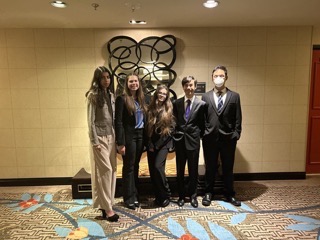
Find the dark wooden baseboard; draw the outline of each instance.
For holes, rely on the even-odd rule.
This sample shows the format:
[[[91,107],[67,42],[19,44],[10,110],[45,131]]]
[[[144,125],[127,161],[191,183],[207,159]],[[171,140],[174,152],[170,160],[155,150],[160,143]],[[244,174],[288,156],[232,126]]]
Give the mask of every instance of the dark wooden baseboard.
[[[274,172],[270,173],[237,173],[234,175],[235,179],[235,181],[246,181],[265,180],[291,180],[306,179],[306,172]]]
[[[38,186],[61,185],[71,185],[74,177],[58,177],[54,178],[30,178],[8,179],[0,179],[0,187],[23,186]],[[235,181],[245,181],[266,180],[291,180],[306,179],[306,172],[273,172],[271,173],[235,173]],[[142,177],[141,180],[143,182],[150,182],[149,177]],[[175,177],[168,177],[168,181],[175,181]],[[121,182],[121,177],[117,181]],[[200,177],[201,179],[201,174]]]
[[[27,186],[36,186],[59,185],[72,185],[72,197],[75,199],[84,199],[92,197],[91,182],[91,175],[82,168],[74,177],[58,178],[35,178],[13,179],[0,179],[0,187]],[[281,180],[306,179],[306,172],[280,172],[278,173],[235,173],[235,181],[243,181],[266,180]],[[149,177],[141,177],[139,180],[139,184],[138,188],[139,194],[144,195],[149,195],[153,193],[152,185]],[[168,176],[168,182],[173,196],[177,195],[177,184],[175,176]],[[200,169],[200,172],[198,184],[198,191],[199,195],[204,194],[204,177],[202,169]],[[215,186],[215,192],[223,192],[223,185],[220,174],[218,174]],[[116,185],[116,197],[120,197],[122,192],[122,179],[118,177]],[[186,181],[188,181],[188,177],[186,177]]]
[[[0,187],[27,186],[40,186],[59,185],[71,185],[72,181],[72,177],[57,177],[55,178],[28,178],[8,179],[0,179]]]

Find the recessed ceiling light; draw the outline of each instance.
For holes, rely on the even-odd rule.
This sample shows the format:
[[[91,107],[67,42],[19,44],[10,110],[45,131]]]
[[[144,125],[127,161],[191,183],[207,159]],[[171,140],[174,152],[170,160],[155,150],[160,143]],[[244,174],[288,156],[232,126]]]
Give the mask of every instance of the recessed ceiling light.
[[[50,4],[55,7],[60,8],[66,8],[67,6],[68,5],[64,2],[60,1],[52,1]]]
[[[135,24],[147,24],[147,22],[146,21],[138,20],[130,20],[129,23],[134,25]]]
[[[219,2],[214,0],[207,0],[204,4],[203,2],[203,6],[207,8],[213,8],[218,6]]]

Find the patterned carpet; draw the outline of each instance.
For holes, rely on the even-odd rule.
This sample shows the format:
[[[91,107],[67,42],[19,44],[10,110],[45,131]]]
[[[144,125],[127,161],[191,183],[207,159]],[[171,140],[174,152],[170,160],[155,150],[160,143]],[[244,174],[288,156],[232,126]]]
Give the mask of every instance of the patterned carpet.
[[[203,207],[199,195],[199,209],[193,209],[188,202],[180,209],[173,199],[169,206],[165,208],[161,208],[154,206],[153,199],[146,196],[141,199],[142,206],[136,210],[129,210],[123,207],[122,198],[117,198],[116,210],[120,217],[119,222],[111,223],[107,221],[95,220],[95,216],[99,215],[97,210],[91,208],[92,199],[73,200],[71,196],[71,187],[66,186],[54,187],[36,187],[4,188],[0,189],[0,240],[19,239],[120,239],[132,240],[153,239],[157,240],[164,239],[209,239],[250,239],[254,240],[261,239],[271,240],[296,239],[313,239],[320,240],[320,178],[316,177],[311,180],[277,181],[237,182],[236,189],[238,198],[243,201],[241,207],[235,207],[217,197],[209,207]]]

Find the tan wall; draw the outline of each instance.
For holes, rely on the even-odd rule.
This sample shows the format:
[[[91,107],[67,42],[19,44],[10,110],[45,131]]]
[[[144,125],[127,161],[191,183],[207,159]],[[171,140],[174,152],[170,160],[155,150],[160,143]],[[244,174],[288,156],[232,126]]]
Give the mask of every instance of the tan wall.
[[[118,35],[128,35],[138,40],[151,35],[161,36],[167,34],[173,34],[177,39],[177,60],[173,68],[179,76],[172,88],[182,97],[180,81],[184,75],[193,75],[200,81],[207,81],[207,90],[212,89],[211,72],[215,65],[222,64],[229,68],[229,79],[226,86],[240,93],[243,111],[243,133],[237,147],[236,172],[286,172],[305,171],[306,140],[310,66],[312,43],[320,42],[319,28],[314,35],[312,27],[291,27],[269,27],[191,28],[152,30],[69,29],[0,29],[0,178],[70,177],[74,175],[83,167],[90,169],[86,114],[86,107],[84,95],[89,86],[95,66],[107,65],[107,55],[106,44],[109,39]]]
[[[312,44],[315,45],[320,45],[320,26],[314,26],[313,29],[312,40]]]

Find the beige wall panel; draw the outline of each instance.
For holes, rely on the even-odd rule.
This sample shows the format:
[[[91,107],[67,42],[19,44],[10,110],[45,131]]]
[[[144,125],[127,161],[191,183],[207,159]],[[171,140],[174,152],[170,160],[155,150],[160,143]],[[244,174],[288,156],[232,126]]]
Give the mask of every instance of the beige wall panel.
[[[108,66],[107,42],[114,36],[127,35],[138,41],[149,36],[161,36],[172,33],[177,39],[176,51],[177,57],[173,68],[177,74],[177,78],[172,87],[179,97],[184,95],[181,85],[181,79],[187,75],[193,75],[201,82],[206,82],[206,91],[213,89],[211,76],[212,70],[218,64],[227,65],[229,78],[225,85],[240,94],[243,114],[243,131],[237,147],[236,156],[235,172],[244,173],[275,172],[297,172],[305,170],[306,144],[312,44],[320,44],[320,27],[300,26],[274,27],[256,26],[242,27],[180,28],[156,29],[0,29],[0,167],[1,178],[73,177],[83,166],[90,171],[90,148],[87,125],[85,92],[89,89],[94,69],[100,65]],[[203,164],[203,155],[199,162]]]

